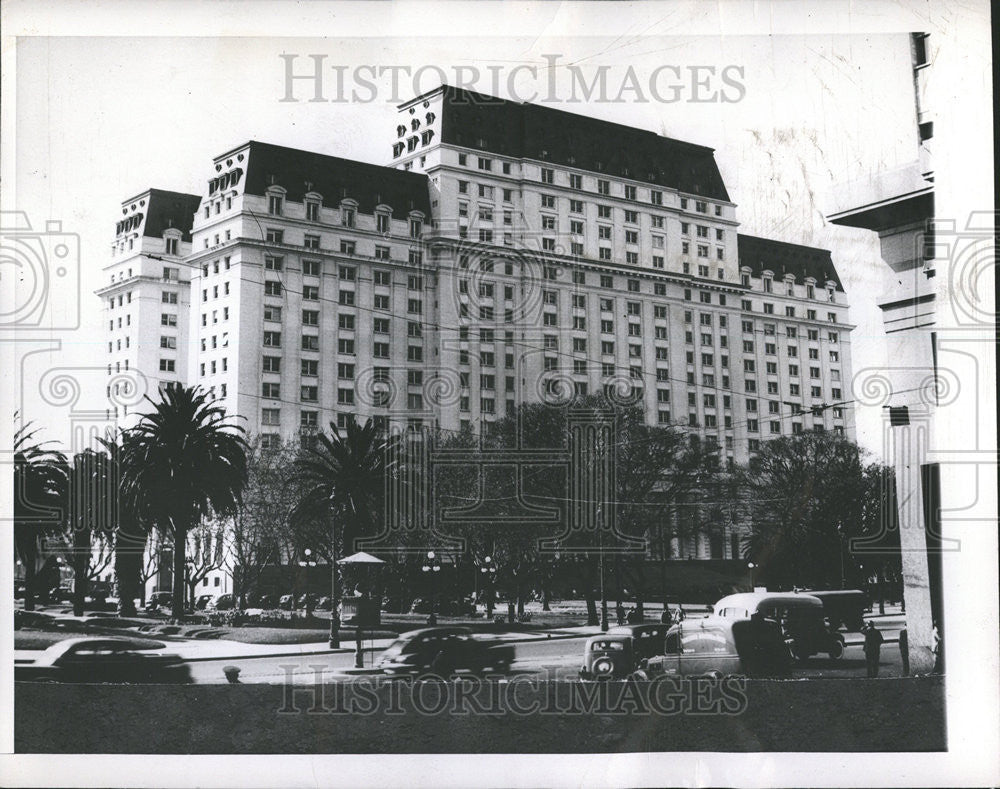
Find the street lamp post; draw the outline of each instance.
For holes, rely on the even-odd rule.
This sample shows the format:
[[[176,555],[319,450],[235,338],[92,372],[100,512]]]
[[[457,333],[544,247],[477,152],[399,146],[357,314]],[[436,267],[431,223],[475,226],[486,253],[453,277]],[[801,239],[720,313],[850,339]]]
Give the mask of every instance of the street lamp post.
[[[747,566],[749,571],[750,590],[752,593],[754,589],[753,572],[756,566],[754,562],[750,561]]]
[[[484,591],[486,595],[486,616],[488,620],[492,620],[494,605],[494,586],[497,569],[492,557],[486,555],[480,568],[480,573],[483,574],[484,584]]]
[[[838,529],[840,564],[840,589],[846,589],[845,570],[844,562],[845,544],[843,527],[842,523],[838,525]]]
[[[427,621],[428,625],[435,626],[437,623],[437,615],[436,611],[437,607],[436,578],[441,569],[441,564],[434,551],[431,550],[427,552],[425,564],[422,567],[422,572],[430,574],[431,590],[431,610]]]
[[[598,508],[599,550],[599,570],[601,605],[601,621],[600,626],[602,632],[607,632],[609,628],[608,615],[608,604],[605,587],[605,569],[603,539],[603,525],[600,519],[602,512],[600,506]]]
[[[334,649],[340,648],[340,594],[338,574],[338,556],[335,525],[335,519],[333,515],[333,504],[331,500],[331,616],[329,636],[329,648]]]
[[[298,562],[299,566],[304,568],[306,573],[305,612],[306,619],[310,618],[312,614],[312,598],[310,590],[310,569],[317,566],[316,561],[312,559],[312,549],[306,548],[303,552],[305,559]]]

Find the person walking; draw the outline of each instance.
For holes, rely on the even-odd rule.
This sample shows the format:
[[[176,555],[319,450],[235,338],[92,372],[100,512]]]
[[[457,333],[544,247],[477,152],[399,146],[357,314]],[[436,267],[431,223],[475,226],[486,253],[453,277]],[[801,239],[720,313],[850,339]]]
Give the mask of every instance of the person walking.
[[[936,620],[934,620],[932,628],[932,653],[934,657],[934,662],[931,674],[943,674],[943,648],[941,631]]]
[[[899,633],[898,643],[902,664],[903,672],[903,676],[908,677],[910,673],[908,639],[907,629],[904,627]]]
[[[863,649],[866,660],[867,674],[868,678],[874,678],[878,677],[879,668],[880,650],[884,639],[881,633],[870,620],[865,626],[864,631],[864,645]]]

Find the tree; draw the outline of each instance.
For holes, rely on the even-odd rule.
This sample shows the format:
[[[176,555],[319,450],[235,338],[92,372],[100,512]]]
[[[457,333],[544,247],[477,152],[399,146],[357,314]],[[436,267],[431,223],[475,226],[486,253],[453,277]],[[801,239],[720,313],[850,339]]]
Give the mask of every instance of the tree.
[[[13,509],[15,549],[25,571],[25,610],[33,610],[38,591],[36,587],[36,574],[44,557],[40,546],[45,537],[59,531],[64,519],[63,507],[67,468],[66,458],[60,453],[47,447],[47,442],[38,443],[37,432],[27,423],[17,427],[14,437]]]
[[[115,521],[113,531],[115,575],[118,586],[118,613],[122,616],[136,616],[134,599],[144,597],[145,583],[152,574],[146,575],[143,567],[145,547],[151,531],[152,519],[149,515],[142,516],[136,508],[136,502],[124,493],[123,460],[125,443],[130,439],[130,434],[121,430],[114,438],[98,439],[108,457],[109,494],[115,497]]]
[[[264,448],[258,440],[253,445],[248,458],[248,480],[240,503],[234,513],[231,527],[232,565],[234,587],[240,609],[247,606],[247,596],[255,590],[266,566],[281,561],[283,536],[294,532],[291,516],[298,501],[297,490],[292,478],[297,451],[294,447]]]
[[[88,449],[76,454],[68,466],[63,491],[64,531],[62,537],[74,576],[73,605],[74,615],[82,617],[90,581],[98,578],[111,561],[111,551],[107,549],[112,544],[117,515],[118,489],[117,480],[112,473],[110,458],[107,454]]]
[[[295,464],[294,478],[302,485],[301,499],[295,509],[294,519],[298,524],[314,525],[320,513],[332,520],[332,526],[325,531],[331,536],[325,541],[325,551],[320,543],[321,535],[316,533],[316,546],[330,563],[333,583],[331,627],[331,646],[339,645],[339,615],[337,609],[340,595],[337,562],[341,546],[346,550],[353,550],[358,536],[374,532],[375,514],[383,494],[385,474],[391,472],[386,463],[389,440],[375,421],[370,418],[362,426],[351,420],[343,436],[334,422],[329,423],[330,433],[318,433],[315,444],[305,447]]]
[[[227,556],[224,534],[217,524],[201,522],[187,533],[186,562],[189,571],[186,579],[189,602],[193,605],[195,601],[195,592],[198,584],[204,580],[212,571],[220,569],[226,564]]]
[[[813,431],[774,439],[765,443],[757,456],[741,473],[745,501],[752,521],[750,556],[759,569],[754,572],[762,581],[787,588],[794,585],[816,588],[839,588],[843,571],[845,581],[857,582],[858,568],[846,553],[846,540],[861,533],[866,485],[862,450],[844,437],[833,433]]]
[[[451,435],[442,441],[442,448],[470,448],[483,459],[448,468],[436,478],[438,497],[456,525],[447,530],[465,537],[468,548],[480,559],[489,554],[497,570],[497,584],[507,589],[523,610],[524,594],[534,586],[543,590],[562,575],[577,574],[588,606],[588,622],[597,624],[597,600],[602,549],[622,538],[583,532],[573,535],[574,551],[555,552],[554,545],[543,551],[542,544],[558,536],[558,523],[570,524],[570,483],[566,468],[529,456],[497,466],[487,455],[491,450],[508,449],[567,451],[571,440],[567,409],[543,403],[525,404],[492,425],[490,432],[477,440],[470,432]],[[718,453],[714,446],[698,441],[676,426],[647,426],[642,409],[599,395],[578,398],[572,407],[576,413],[589,411],[593,425],[606,422],[613,426],[612,443],[597,450],[612,453],[617,475],[610,502],[619,534],[631,539],[633,554],[615,554],[614,564],[620,577],[632,565],[632,582],[642,600],[644,550],[642,546],[665,526],[675,535],[688,521],[671,517],[676,508],[711,492],[718,473]],[[539,522],[531,517],[556,510],[555,519]]]
[[[184,613],[184,586],[185,550],[187,535],[203,518],[232,516],[238,506],[247,477],[247,445],[242,427],[233,424],[227,419],[224,409],[208,401],[206,393],[196,387],[173,386],[162,390],[159,403],[147,398],[153,407],[128,434],[123,449],[123,485],[129,505],[141,512],[148,512],[158,526],[173,539],[173,586],[172,617],[181,618]]]

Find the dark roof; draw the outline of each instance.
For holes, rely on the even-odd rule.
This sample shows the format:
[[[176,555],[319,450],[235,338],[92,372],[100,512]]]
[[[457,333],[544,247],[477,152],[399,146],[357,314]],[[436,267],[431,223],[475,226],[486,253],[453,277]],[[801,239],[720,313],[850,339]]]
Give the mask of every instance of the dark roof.
[[[729,197],[711,148],[669,138],[656,133],[540,105],[509,101],[445,85],[443,89],[441,142],[513,157],[548,161],[554,164],[607,173],[611,177],[624,177],[712,199],[728,201]]]
[[[150,188],[143,235],[147,237],[162,238],[164,230],[169,227],[177,228],[182,231],[182,241],[191,242],[191,231],[194,214],[198,211],[201,196]]]
[[[828,281],[836,282],[836,290],[844,290],[838,274],[832,260],[830,251],[791,243],[738,234],[738,248],[739,264],[750,268],[752,275],[759,278],[764,270],[770,270],[778,280],[791,273],[797,282],[802,283],[810,276],[823,286]]]
[[[272,183],[286,189],[286,200],[300,203],[306,193],[312,191],[322,195],[324,205],[336,207],[344,197],[356,200],[362,213],[372,213],[376,205],[383,204],[391,206],[395,218],[405,218],[410,211],[417,210],[431,217],[428,179],[425,175],[384,166],[344,159],[323,154],[254,141],[234,150],[250,146],[244,192],[261,196]]]

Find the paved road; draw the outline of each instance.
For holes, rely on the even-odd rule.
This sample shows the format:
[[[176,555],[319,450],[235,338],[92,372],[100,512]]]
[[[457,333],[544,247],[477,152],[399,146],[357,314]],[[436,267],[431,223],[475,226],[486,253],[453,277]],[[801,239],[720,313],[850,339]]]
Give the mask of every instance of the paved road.
[[[240,668],[239,680],[243,683],[281,684],[289,680],[297,684],[312,684],[319,680],[325,682],[351,681],[356,658],[350,653],[299,656],[227,658],[189,662],[192,678],[197,684],[218,684],[227,682],[222,668],[235,665]],[[587,636],[515,643],[515,661],[512,668],[514,674],[552,675],[574,677],[582,662],[583,646]],[[824,656],[816,656],[796,666],[795,675],[806,678],[843,678],[865,676],[865,664],[860,634],[847,634],[847,647],[842,660],[834,661]],[[882,648],[880,674],[884,676],[902,676],[902,666],[897,644],[899,623],[887,623],[880,629],[887,641]],[[378,652],[365,652],[365,668],[371,668]]]

